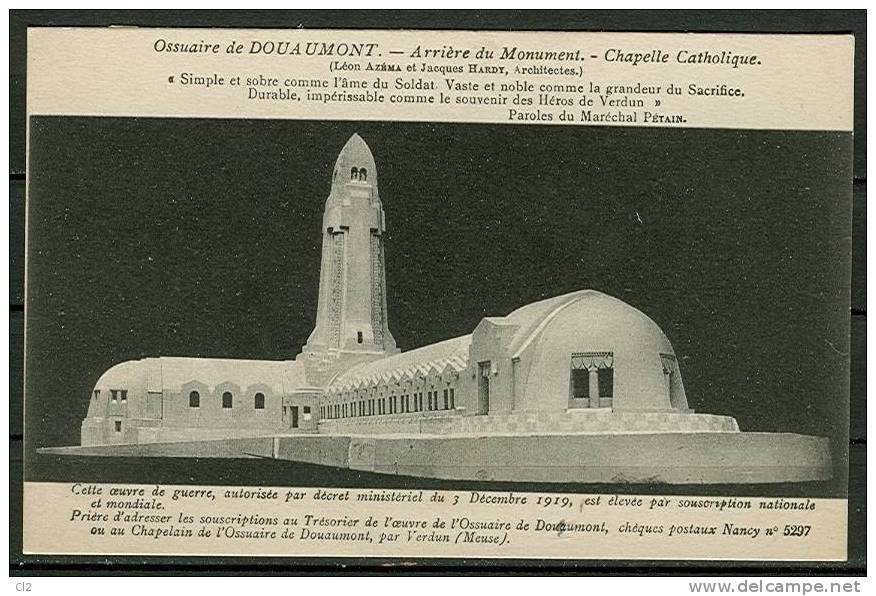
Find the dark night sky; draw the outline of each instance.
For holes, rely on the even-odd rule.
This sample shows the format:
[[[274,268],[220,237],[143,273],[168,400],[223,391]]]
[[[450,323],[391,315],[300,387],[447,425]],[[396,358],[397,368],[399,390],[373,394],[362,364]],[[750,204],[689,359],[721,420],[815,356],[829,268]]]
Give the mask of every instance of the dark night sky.
[[[388,226],[386,257],[390,327],[402,350],[470,332],[484,315],[503,315],[534,300],[588,287],[613,295],[644,311],[663,328],[679,356],[688,399],[694,410],[735,416],[743,430],[785,431],[832,436],[839,455],[847,441],[851,135],[836,133],[671,129],[232,120],[43,118],[31,119],[27,302],[26,447],[76,444],[91,389],[101,372],[122,360],[162,355],[279,359],[295,357],[314,324],[319,275],[320,223],[335,158],[349,135],[358,131],[374,151]]]

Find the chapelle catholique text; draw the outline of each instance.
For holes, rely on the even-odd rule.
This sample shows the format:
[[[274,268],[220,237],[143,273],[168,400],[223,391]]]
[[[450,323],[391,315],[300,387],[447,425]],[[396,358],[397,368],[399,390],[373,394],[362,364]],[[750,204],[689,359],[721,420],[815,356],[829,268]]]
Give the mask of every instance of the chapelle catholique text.
[[[495,48],[480,47],[472,48],[443,45],[439,47],[429,47],[418,45],[411,49],[405,50],[390,48],[383,49],[378,42],[333,42],[266,40],[254,40],[222,42],[196,41],[179,41],[160,38],[153,43],[154,51],[160,53],[191,54],[233,54],[292,56],[380,58],[387,54],[419,59],[448,60],[460,59],[528,61],[573,62],[600,58],[606,62],[635,66],[647,64],[692,64],[726,65],[736,69],[740,66],[762,64],[756,54],[737,54],[728,50],[662,49],[628,49],[613,47],[594,52],[583,49],[530,49],[518,46],[502,46]]]

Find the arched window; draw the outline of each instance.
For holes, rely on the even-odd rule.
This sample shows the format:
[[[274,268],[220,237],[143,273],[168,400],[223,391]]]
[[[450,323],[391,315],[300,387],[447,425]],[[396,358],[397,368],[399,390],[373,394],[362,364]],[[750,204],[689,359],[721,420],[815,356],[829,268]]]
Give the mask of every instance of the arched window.
[[[233,397],[231,393],[226,391],[222,396],[222,409],[229,409],[233,407]]]
[[[367,181],[367,170],[363,168],[360,168],[358,172],[358,179],[363,182]]]
[[[254,409],[265,409],[265,397],[263,393],[260,392],[255,394],[254,399]]]
[[[199,408],[200,404],[200,396],[198,391],[191,391],[189,397],[189,408]]]
[[[355,180],[354,181],[359,179],[359,171],[357,168],[353,167],[352,169],[351,167],[351,180]]]

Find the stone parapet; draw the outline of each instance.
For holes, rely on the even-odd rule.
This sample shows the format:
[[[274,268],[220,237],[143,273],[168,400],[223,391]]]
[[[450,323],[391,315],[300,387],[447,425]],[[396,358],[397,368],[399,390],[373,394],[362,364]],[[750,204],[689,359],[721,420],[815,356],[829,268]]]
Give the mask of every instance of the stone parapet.
[[[479,416],[464,415],[460,412],[449,412],[445,411],[325,420],[319,424],[320,433],[331,434],[418,434],[441,435],[533,434],[576,433],[596,434],[631,433],[690,433],[739,432],[735,418],[718,415],[672,412],[621,412],[608,409],[575,409],[562,412],[541,412],[535,411]]]
[[[471,436],[455,435],[279,435],[274,437],[87,447],[45,448],[41,452],[67,455],[156,457],[241,458],[261,457],[385,474],[440,479],[514,482],[720,484],[776,483],[824,480],[831,477],[832,465],[828,439],[787,433],[700,432],[659,433],[573,434],[566,433]]]

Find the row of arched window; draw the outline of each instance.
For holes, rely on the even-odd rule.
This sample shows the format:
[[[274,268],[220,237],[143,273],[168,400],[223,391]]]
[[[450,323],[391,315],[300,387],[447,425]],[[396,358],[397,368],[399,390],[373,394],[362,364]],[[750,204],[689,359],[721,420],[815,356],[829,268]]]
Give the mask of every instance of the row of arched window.
[[[233,394],[227,391],[222,394],[221,399],[222,409],[229,409],[233,408],[234,398]],[[189,395],[189,408],[200,408],[201,398],[199,391],[191,391]],[[265,408],[265,397],[263,393],[259,392],[253,396],[253,408],[259,410]]]
[[[440,392],[436,390],[376,398],[359,399],[344,403],[328,404],[320,406],[320,417],[329,419],[375,416],[431,411],[455,410],[455,388],[449,387]]]
[[[364,182],[367,181],[367,171],[365,168],[361,168],[351,167],[351,180]]]

